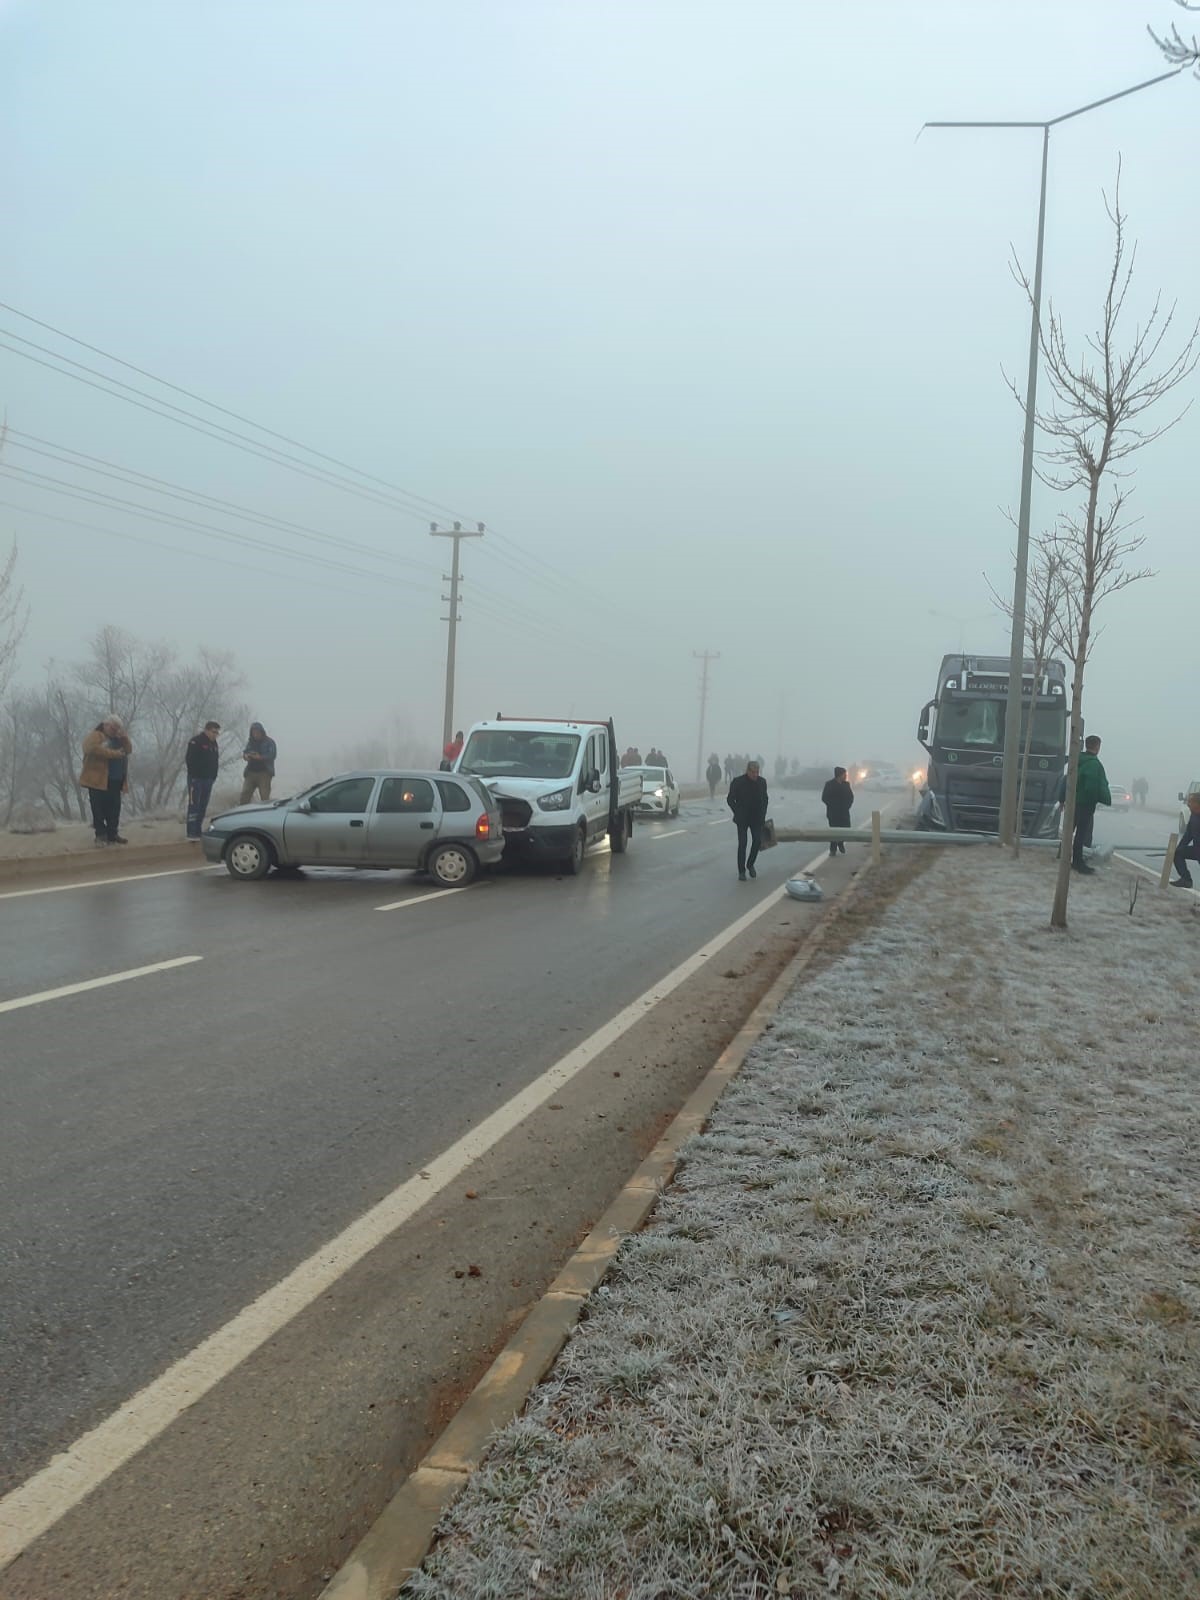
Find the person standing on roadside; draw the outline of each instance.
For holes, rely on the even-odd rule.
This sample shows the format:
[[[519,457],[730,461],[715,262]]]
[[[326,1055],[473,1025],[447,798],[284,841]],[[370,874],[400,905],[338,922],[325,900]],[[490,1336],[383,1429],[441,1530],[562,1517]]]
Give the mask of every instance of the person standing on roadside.
[[[116,715],[109,715],[85,736],[82,744],[83,762],[79,778],[80,786],[88,790],[96,846],[128,843],[119,833],[122,794],[128,790],[128,766],[133,747],[121,721]]]
[[[1131,791],[1135,803],[1144,808],[1148,794],[1148,781],[1143,777],[1138,777],[1132,782]]]
[[[722,766],[719,756],[715,752],[710,755],[707,766],[706,775],[711,801],[715,798],[716,789],[721,780],[722,774]]]
[[[751,759],[744,774],[733,779],[726,797],[736,826],[738,839],[737,860],[739,882],[756,878],[755,864],[761,847],[762,827],[767,815],[768,793],[766,781],[762,778],[759,763]],[[747,855],[747,840],[751,846]]]
[[[1170,882],[1172,887],[1193,888],[1193,880],[1187,864],[1190,859],[1200,861],[1200,792],[1188,796],[1186,802],[1189,812],[1186,829],[1179,839],[1173,858],[1177,877]]]
[[[221,724],[210,719],[202,730],[189,741],[186,752],[187,800],[186,836],[188,840],[200,841],[203,822],[219,767],[218,737]]]
[[[464,743],[464,737],[463,730],[455,731],[454,738],[444,746],[442,754],[442,770],[452,770],[453,764],[461,753]]]
[[[269,737],[260,722],[253,722],[250,727],[248,739],[243,754],[246,763],[240,800],[240,804],[248,804],[256,793],[263,803],[269,802],[274,774],[277,749],[275,741]]]
[[[1090,847],[1093,841],[1094,818],[1097,805],[1111,806],[1111,795],[1105,770],[1098,756],[1102,742],[1099,736],[1092,735],[1085,739],[1084,752],[1080,755],[1077,775],[1072,860],[1072,869],[1083,874],[1093,874],[1095,869],[1083,860],[1084,847]]]
[[[828,825],[832,828],[849,828],[851,824],[850,813],[854,800],[854,794],[844,767],[837,766],[831,779],[826,782],[822,791],[821,800],[825,807]],[[845,842],[840,840],[830,840],[829,855],[845,854]]]

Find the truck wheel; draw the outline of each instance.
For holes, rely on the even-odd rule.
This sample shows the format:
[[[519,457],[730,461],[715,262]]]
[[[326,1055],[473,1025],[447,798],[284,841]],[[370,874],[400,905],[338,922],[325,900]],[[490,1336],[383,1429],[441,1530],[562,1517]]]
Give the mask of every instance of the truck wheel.
[[[613,853],[625,853],[632,831],[631,818],[627,812],[623,812],[618,821],[617,827],[611,830],[609,834],[610,847]]]
[[[472,851],[461,845],[448,843],[435,848],[426,859],[426,871],[436,882],[444,887],[462,887],[472,882],[477,872],[477,861]]]
[[[579,875],[583,868],[586,846],[586,835],[581,825],[576,831],[571,852],[564,864],[564,869],[567,875],[574,876]]]
[[[273,864],[273,853],[263,839],[251,834],[239,834],[230,840],[225,852],[225,864],[228,872],[232,877],[245,881],[257,880],[265,876]]]

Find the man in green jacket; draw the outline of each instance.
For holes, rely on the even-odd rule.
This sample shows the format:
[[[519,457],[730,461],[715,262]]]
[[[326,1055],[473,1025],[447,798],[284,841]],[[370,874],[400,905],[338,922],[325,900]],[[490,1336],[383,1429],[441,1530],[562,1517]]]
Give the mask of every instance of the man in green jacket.
[[[1083,860],[1083,849],[1092,844],[1095,811],[1098,804],[1111,805],[1111,795],[1105,770],[1099,758],[1101,739],[1093,734],[1085,739],[1084,750],[1079,759],[1077,775],[1072,864],[1074,870],[1088,875],[1095,870]]]

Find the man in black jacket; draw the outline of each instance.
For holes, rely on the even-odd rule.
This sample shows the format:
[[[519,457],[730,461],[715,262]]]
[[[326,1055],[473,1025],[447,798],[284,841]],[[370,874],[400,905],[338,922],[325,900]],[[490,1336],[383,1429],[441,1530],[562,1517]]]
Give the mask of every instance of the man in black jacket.
[[[825,807],[829,828],[849,828],[851,824],[850,811],[854,801],[854,795],[844,767],[836,766],[833,778],[827,781],[822,791],[821,800]],[[830,855],[845,854],[845,841],[832,840],[829,847]]]
[[[203,822],[219,766],[219,753],[217,737],[220,731],[220,723],[211,720],[205,723],[204,729],[190,740],[186,752],[187,792],[187,812],[186,835],[189,840],[200,841]]]
[[[744,774],[733,779],[728,790],[727,801],[737,828],[738,842],[737,861],[739,881],[756,878],[755,864],[761,845],[762,826],[767,814],[768,794],[766,781],[761,777],[759,763],[753,760],[748,763]],[[747,838],[751,843],[747,857]]]

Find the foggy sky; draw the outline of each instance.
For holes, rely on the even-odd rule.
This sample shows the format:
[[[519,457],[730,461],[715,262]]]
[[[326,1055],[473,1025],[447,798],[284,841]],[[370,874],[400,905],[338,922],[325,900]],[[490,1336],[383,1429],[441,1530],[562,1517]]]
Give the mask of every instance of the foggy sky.
[[[237,651],[253,711],[279,739],[284,778],[399,719],[436,750],[442,713],[441,546],[425,530],[449,512],[497,531],[467,547],[456,723],[506,712],[615,717],[621,742],[660,743],[686,776],[695,755],[699,649],[716,649],[706,745],[835,760],[919,758],[914,729],[944,651],[1008,649],[983,573],[1008,588],[1022,421],[1002,375],[1023,376],[1029,315],[1009,270],[1010,248],[1032,261],[1040,135],[1035,131],[916,133],[926,118],[1048,117],[1164,70],[1143,26],[1176,19],[1170,0],[832,5],[692,0],[490,0],[174,5],[0,0],[0,300],[440,505],[408,514],[320,486],[1,352],[2,400],[11,427],[376,548],[388,583],[325,572],[1,481],[0,548],[15,534],[32,614],[22,676],[77,655],[100,624]],[[1138,244],[1137,308],[1160,287],[1193,320],[1200,227],[1190,189],[1200,84],[1185,76],[1053,132],[1045,283],[1077,341],[1095,324],[1110,253],[1100,193],[1124,158],[1123,197]],[[1200,772],[1191,708],[1196,417],[1138,457],[1135,502],[1157,577],[1109,603],[1084,709],[1115,780],[1146,771],[1161,794]],[[100,367],[104,363],[3,311],[0,326]],[[94,477],[8,449],[4,463],[95,485]],[[182,509],[223,527],[286,543],[288,536]],[[1034,530],[1063,507],[1038,488]],[[94,524],[96,533],[49,521],[40,510]]]

